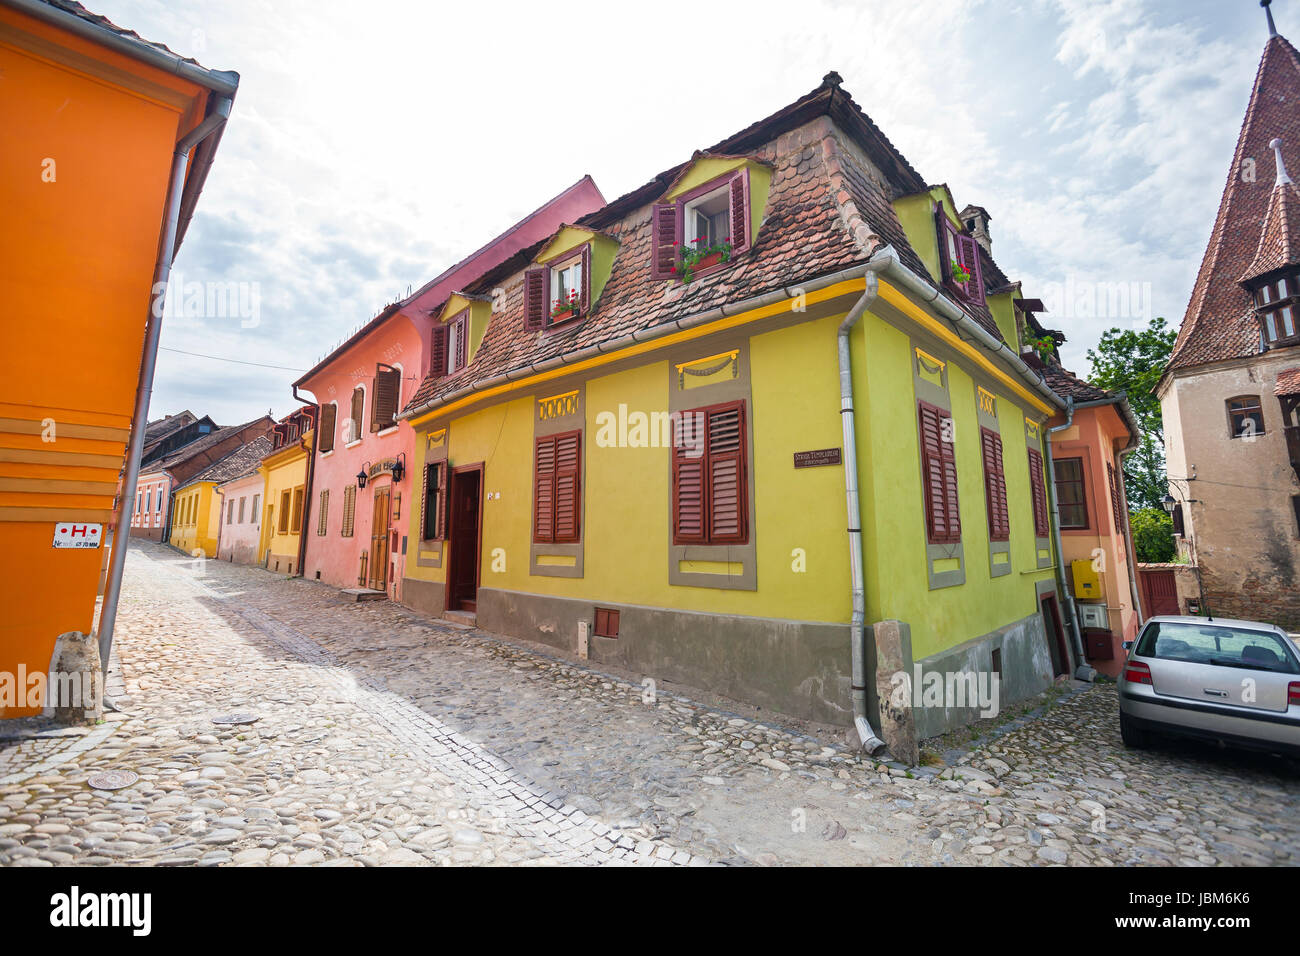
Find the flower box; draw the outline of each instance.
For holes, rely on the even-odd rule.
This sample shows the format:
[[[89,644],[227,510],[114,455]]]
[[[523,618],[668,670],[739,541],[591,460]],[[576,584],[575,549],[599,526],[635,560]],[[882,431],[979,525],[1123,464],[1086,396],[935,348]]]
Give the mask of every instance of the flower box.
[[[576,310],[571,308],[561,312],[553,313],[551,317],[551,321],[553,324],[565,321],[571,318],[576,314]]]
[[[709,254],[697,261],[692,268],[692,271],[697,273],[718,264],[722,259],[722,251],[717,251]]]

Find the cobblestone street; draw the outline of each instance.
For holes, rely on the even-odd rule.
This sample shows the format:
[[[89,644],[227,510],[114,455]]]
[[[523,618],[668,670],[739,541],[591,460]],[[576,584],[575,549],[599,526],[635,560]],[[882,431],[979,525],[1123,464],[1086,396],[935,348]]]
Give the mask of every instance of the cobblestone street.
[[[0,729],[0,856],[0,864],[318,864],[713,863],[1185,865],[1294,863],[1300,848],[1300,775],[1289,761],[1179,744],[1144,752],[1126,752],[1119,740],[1113,684],[1064,694],[1042,713],[1015,719],[946,766],[909,770],[858,758],[830,739],[821,740],[603,673],[551,653],[415,614],[391,602],[348,603],[332,587],[211,561],[201,570],[160,545],[132,545],[117,638],[127,696],[104,724],[79,730]],[[87,777],[113,768],[141,774],[137,784],[115,792],[90,789]],[[235,713],[256,714],[257,723],[223,729],[212,718]]]

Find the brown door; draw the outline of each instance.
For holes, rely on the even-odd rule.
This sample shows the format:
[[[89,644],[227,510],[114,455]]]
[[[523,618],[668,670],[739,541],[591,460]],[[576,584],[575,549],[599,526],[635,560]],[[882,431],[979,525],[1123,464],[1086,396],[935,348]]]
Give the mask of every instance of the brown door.
[[[1139,569],[1144,601],[1144,609],[1147,616],[1164,615],[1177,615],[1181,613],[1178,599],[1175,572],[1171,570]]]
[[[373,514],[369,574],[369,588],[376,590],[386,590],[387,583],[386,579],[388,562],[390,503],[390,490],[389,485],[374,489]]]
[[[477,465],[455,470],[452,476],[450,499],[451,516],[450,529],[450,565],[448,571],[447,607],[452,610],[476,611],[476,602],[479,574],[482,467]]]
[[[1041,598],[1040,607],[1053,664],[1054,677],[1069,673],[1069,653],[1066,644],[1056,595],[1046,595]]]

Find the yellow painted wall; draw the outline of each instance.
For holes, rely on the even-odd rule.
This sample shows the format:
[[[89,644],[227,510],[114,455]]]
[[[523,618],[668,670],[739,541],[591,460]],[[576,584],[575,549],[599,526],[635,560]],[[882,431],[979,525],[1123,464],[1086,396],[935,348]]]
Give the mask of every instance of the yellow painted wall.
[[[214,492],[215,483],[205,481],[196,483],[178,491],[175,497],[176,515],[172,525],[170,543],[191,556],[198,549],[209,559],[216,556],[220,501]]]
[[[534,402],[563,389],[557,383],[451,419],[448,438],[451,466],[485,462],[481,586],[581,599],[808,621],[847,622],[850,606],[843,472],[839,467],[794,469],[793,451],[842,446],[835,336],[842,314],[758,334],[750,338],[752,450],[758,590],[746,591],[675,586],[668,583],[670,450],[666,448],[599,448],[597,415],[626,403],[630,410],[661,411],[669,407],[668,365],[649,354],[644,364],[587,380],[583,480],[584,578],[533,576],[529,574]],[[987,530],[974,382],[950,360],[950,393],[958,434],[957,455],[967,583],[931,592],[928,588],[915,404],[907,336],[876,316],[866,315],[854,337],[869,612],[869,620],[897,617],[911,624],[915,653],[920,658],[1035,613],[1034,582],[1052,574],[1036,568],[1022,410],[1003,392],[997,392],[1012,525],[1012,574],[992,578],[988,565]],[[417,566],[418,547],[409,548],[405,574],[419,580],[444,581],[444,569]],[[447,423],[432,417],[417,425],[416,473],[422,473],[426,433]],[[410,540],[418,540],[419,506],[408,509]],[[794,572],[795,549],[803,549],[807,571]]]
[[[285,533],[279,531],[283,491],[290,490],[290,508],[292,508],[292,491],[301,487],[304,491],[303,512],[306,516],[308,505],[305,494],[307,452],[297,442],[265,458],[259,468],[264,477],[264,490],[262,504],[262,529],[257,557],[260,564],[269,550],[273,556],[270,566],[274,570],[276,556],[282,560],[280,571],[288,573],[288,568],[283,559],[291,559],[297,572],[297,559],[301,530],[296,533],[291,530]],[[273,508],[271,519],[267,520],[267,505]],[[312,433],[308,432],[306,442],[310,445]],[[288,525],[292,529],[292,518]]]

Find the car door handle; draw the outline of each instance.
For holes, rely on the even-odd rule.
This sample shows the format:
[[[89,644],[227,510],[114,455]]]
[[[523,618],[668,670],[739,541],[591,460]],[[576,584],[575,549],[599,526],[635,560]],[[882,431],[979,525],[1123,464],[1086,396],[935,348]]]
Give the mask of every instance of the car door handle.
[[[1204,693],[1221,698],[1226,698],[1229,696],[1227,691],[1217,689],[1203,688]]]

